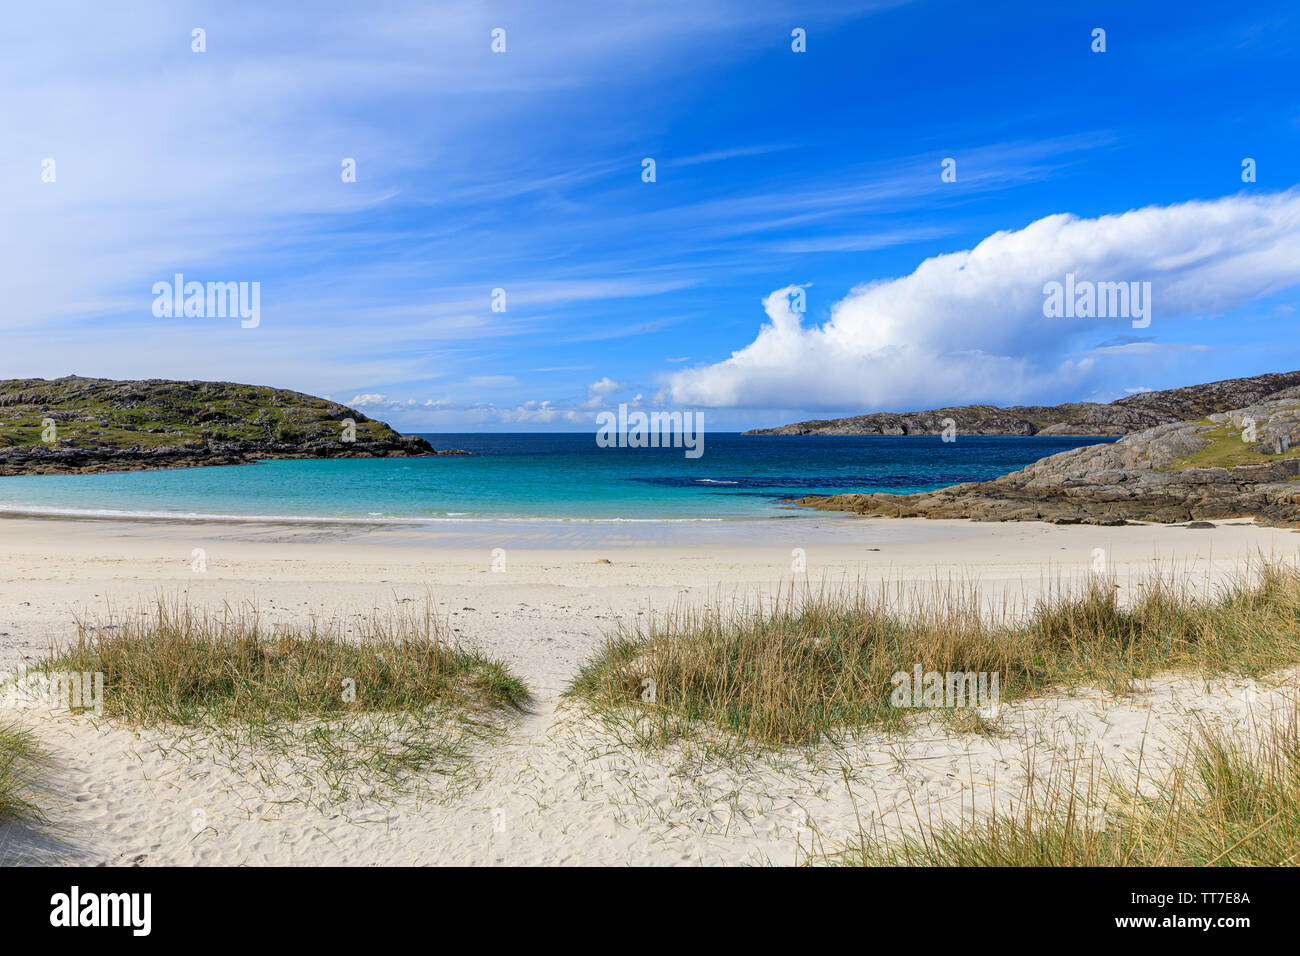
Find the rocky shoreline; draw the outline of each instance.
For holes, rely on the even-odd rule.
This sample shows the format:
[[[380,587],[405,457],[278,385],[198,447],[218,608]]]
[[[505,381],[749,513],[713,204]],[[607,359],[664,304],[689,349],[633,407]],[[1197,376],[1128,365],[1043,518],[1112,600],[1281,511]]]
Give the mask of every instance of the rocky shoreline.
[[[919,494],[848,494],[804,497],[798,504],[808,507],[882,517],[960,518],[981,521],[1042,521],[1064,524],[1120,525],[1131,521],[1170,523],[1250,518],[1263,525],[1300,525],[1300,456],[1291,446],[1300,446],[1300,388],[1292,388],[1265,402],[1187,422],[1161,425],[1124,437],[1113,444],[1076,449],[1045,458],[1019,471],[985,482],[972,482]]]
[[[0,450],[0,476],[56,474],[82,474],[229,465],[249,465],[263,460],[294,459],[451,456],[471,454],[457,449],[436,451],[425,440],[414,436],[397,436],[397,439],[343,444],[336,441],[305,444],[199,443],[146,448],[138,447],[113,448],[62,446],[29,446]]]

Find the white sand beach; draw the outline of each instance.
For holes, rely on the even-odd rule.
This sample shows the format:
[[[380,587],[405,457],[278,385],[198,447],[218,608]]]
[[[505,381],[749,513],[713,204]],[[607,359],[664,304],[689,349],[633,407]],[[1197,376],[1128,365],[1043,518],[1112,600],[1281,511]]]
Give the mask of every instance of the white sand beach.
[[[428,601],[447,618],[460,641],[501,659],[529,683],[536,697],[501,739],[476,754],[480,783],[464,793],[443,793],[434,779],[416,795],[330,807],[193,750],[167,748],[167,738],[88,717],[23,710],[7,715],[33,728],[55,757],[47,778],[52,825],[39,832],[15,823],[0,830],[0,859],[47,858],[111,864],[789,864],[832,850],[853,836],[859,816],[874,826],[901,827],[1018,797],[1027,767],[1067,752],[1097,753],[1116,763],[1162,760],[1195,716],[1247,729],[1295,698],[1296,674],[1259,682],[1167,676],[1119,699],[1097,691],[1002,706],[1000,737],[962,735],[924,724],[907,734],[867,734],[851,751],[815,767],[794,756],[747,768],[702,766],[611,749],[581,716],[561,706],[561,692],[615,624],[673,607],[768,595],[805,578],[792,574],[792,548],[805,550],[808,583],[969,581],[1018,601],[1090,573],[1098,547],[1122,588],[1157,565],[1199,586],[1223,582],[1256,557],[1292,558],[1300,542],[1293,532],[1233,521],[1209,529],[1163,526],[1100,527],[831,518],[756,523],[710,547],[704,535],[647,543],[620,529],[621,541],[542,549],[526,536],[433,541],[425,531],[338,526],[21,518],[0,518],[0,671],[37,662],[53,642],[73,635],[75,618],[146,606],[159,596],[181,596],[200,608],[254,601],[267,622],[291,623]],[[194,549],[202,549],[207,570],[194,571]]]

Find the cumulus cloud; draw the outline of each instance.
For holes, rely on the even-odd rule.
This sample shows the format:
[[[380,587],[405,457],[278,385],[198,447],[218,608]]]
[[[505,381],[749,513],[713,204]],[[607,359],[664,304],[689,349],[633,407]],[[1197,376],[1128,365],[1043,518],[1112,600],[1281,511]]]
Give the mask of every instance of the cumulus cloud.
[[[587,384],[585,398],[570,397],[560,401],[548,399],[530,399],[502,406],[492,401],[464,401],[451,398],[423,399],[395,397],[380,393],[358,393],[347,404],[358,409],[365,408],[372,414],[399,415],[391,424],[409,431],[436,430],[449,426],[461,427],[465,425],[561,425],[585,428],[593,426],[595,418],[594,410],[604,407],[613,395],[631,391],[632,385],[605,376]],[[471,388],[481,385],[485,377],[473,377],[465,381]],[[639,392],[628,402],[634,406],[642,401],[643,395]]]
[[[587,387],[587,397],[580,407],[587,408],[597,408],[603,405],[610,396],[626,389],[627,385],[605,376],[594,382],[589,383]]]
[[[551,400],[530,399],[511,405],[501,406],[489,401],[467,402],[443,398],[426,400],[393,398],[377,393],[357,394],[347,405],[367,409],[370,414],[395,416],[388,422],[402,431],[438,431],[453,427],[459,428],[468,423],[476,425],[557,424],[591,427],[595,416],[570,404],[558,403]]]
[[[418,414],[404,419],[405,425],[409,430],[434,429],[449,425],[459,425],[468,422],[479,425],[511,425],[520,424],[543,425],[564,423],[590,425],[592,415],[558,405],[552,401],[535,399],[521,402],[513,406],[500,407],[490,402],[459,403],[442,400],[425,402]]]
[[[785,408],[917,406],[942,401],[1015,401],[1084,384],[1095,372],[1096,354],[1071,357],[1071,340],[1081,335],[1116,334],[1131,328],[1127,318],[1044,318],[1044,284],[1063,281],[1067,273],[1095,282],[1151,282],[1152,333],[1188,315],[1221,313],[1300,282],[1300,191],[1157,206],[1086,220],[1066,213],[1049,216],[1018,230],[996,232],[972,249],[925,259],[911,275],[859,285],[833,307],[828,322],[806,328],[789,299],[799,286],[780,288],[762,300],[768,319],[755,340],[724,361],[670,374],[665,391],[676,404],[710,407]]]

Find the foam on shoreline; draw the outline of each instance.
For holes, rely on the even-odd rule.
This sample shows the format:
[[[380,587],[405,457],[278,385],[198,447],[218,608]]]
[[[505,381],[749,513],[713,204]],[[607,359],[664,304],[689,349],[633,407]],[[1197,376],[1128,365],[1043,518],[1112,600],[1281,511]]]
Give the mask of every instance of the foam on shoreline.
[[[595,517],[561,516],[472,515],[465,513],[408,516],[375,514],[361,516],[333,516],[277,514],[249,514],[65,508],[21,505],[0,505],[0,518],[54,518],[95,520],[205,522],[274,524],[294,524],[391,525],[395,526],[450,523],[663,524],[690,524],[779,520],[797,515],[782,516],[722,517]]]

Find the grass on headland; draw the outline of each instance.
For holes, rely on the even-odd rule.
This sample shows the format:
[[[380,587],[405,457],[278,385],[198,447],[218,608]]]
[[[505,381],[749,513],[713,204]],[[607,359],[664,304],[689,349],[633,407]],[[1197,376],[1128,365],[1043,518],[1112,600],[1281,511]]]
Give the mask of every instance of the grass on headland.
[[[30,732],[13,725],[3,724],[0,728],[0,826],[20,820],[38,823],[46,818],[34,799],[34,791],[40,770],[47,760],[47,754],[36,742]]]
[[[1296,457],[1296,453],[1267,454],[1256,451],[1256,444],[1243,441],[1240,429],[1235,429],[1228,425],[1219,425],[1205,418],[1201,423],[1208,430],[1197,431],[1196,436],[1208,440],[1208,444],[1199,450],[1172,462],[1168,470],[1220,467],[1230,469],[1237,466],[1266,464],[1290,457]]]
[[[1293,711],[1288,719],[1273,722],[1253,739],[1235,738],[1203,726],[1194,731],[1174,766],[1158,779],[1149,775],[1132,781],[1092,767],[1087,787],[1078,787],[1077,770],[1063,771],[1058,764],[1049,780],[1011,811],[975,815],[889,840],[878,833],[860,834],[857,844],[830,861],[850,865],[1001,867],[1006,866],[1289,866],[1300,865],[1300,711]]]
[[[715,608],[682,611],[611,635],[601,653],[584,667],[568,691],[642,747],[655,748],[690,738],[706,727],[729,740],[767,748],[817,745],[869,726],[898,727],[911,711],[890,702],[896,672],[982,673],[999,675],[1001,700],[1039,695],[1061,687],[1098,686],[1123,694],[1133,681],[1164,671],[1260,674],[1300,662],[1300,570],[1269,564],[1214,598],[1196,597],[1157,574],[1138,589],[1139,596],[1123,605],[1112,581],[1096,578],[1077,593],[1056,593],[1039,601],[1027,619],[1017,620],[1005,610],[991,616],[974,588],[950,588],[946,594],[924,592],[892,601],[884,588],[844,590],[785,597],[769,611]]]
[[[311,768],[334,798],[346,797],[367,784],[398,786],[409,777],[429,772],[455,775],[466,770],[469,758],[463,746],[470,738],[493,736],[505,711],[521,708],[530,695],[526,686],[500,663],[454,644],[430,612],[315,621],[304,627],[264,626],[254,609],[197,610],[177,601],[161,600],[144,613],[94,624],[79,621],[77,638],[41,665],[47,672],[103,673],[103,716],[146,727],[199,729],[217,734],[229,752],[266,750],[273,759],[311,760]]]
[[[273,388],[225,382],[129,382],[76,379],[0,382],[0,391],[8,387],[0,429],[0,448],[55,443],[83,447],[157,447],[200,442],[295,442],[305,440],[338,439],[342,420],[353,418],[358,442],[381,440],[394,434],[386,424],[374,421],[354,410],[322,398]],[[56,425],[52,442],[46,423],[52,419]]]

